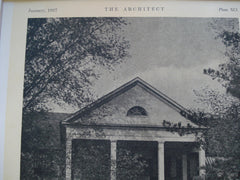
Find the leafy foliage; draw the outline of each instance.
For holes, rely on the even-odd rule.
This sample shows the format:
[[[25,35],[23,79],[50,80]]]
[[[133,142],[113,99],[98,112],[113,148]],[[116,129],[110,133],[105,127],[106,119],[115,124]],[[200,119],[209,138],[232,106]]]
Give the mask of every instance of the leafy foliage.
[[[65,148],[60,146],[60,138],[58,135],[61,129],[56,129],[60,124],[54,120],[62,118],[52,119],[44,115],[43,111],[50,110],[49,104],[69,104],[75,106],[82,107],[84,103],[89,103],[94,97],[90,89],[93,80],[99,77],[101,74],[99,70],[102,68],[111,71],[118,64],[124,61],[124,58],[128,56],[129,43],[124,38],[123,33],[124,27],[128,23],[122,18],[30,18],[28,22],[24,80],[22,134],[21,161],[21,179],[38,179],[44,176],[49,178],[58,177],[64,177],[65,153]],[[35,113],[35,111],[40,111],[40,113]]]
[[[206,156],[213,157],[217,157],[217,160],[212,164],[207,164],[206,169],[206,175],[209,180],[221,178],[225,178],[227,180],[235,180],[239,178],[240,166],[239,155],[240,157],[240,130],[239,132],[240,126],[240,113],[239,104],[233,104],[229,107],[225,107],[225,111],[219,112],[215,110],[216,113],[214,114],[205,113],[201,111],[195,113],[195,119],[203,125],[209,128],[202,134],[204,141],[200,141],[201,145],[205,148]]]
[[[46,104],[51,100],[55,103],[63,102],[79,106],[84,102],[89,102],[92,97],[89,87],[93,79],[99,77],[98,68],[101,67],[113,70],[113,66],[123,61],[128,54],[127,50],[130,44],[124,38],[122,33],[123,26],[127,24],[123,18],[38,18],[28,19],[27,43],[25,65],[24,88],[24,96],[23,111],[26,112],[36,110],[45,110],[48,108]]]
[[[81,141],[72,141],[74,142],[73,151],[73,168],[72,166],[73,174],[74,178],[86,179],[90,180],[99,179],[99,180],[110,179],[110,152],[109,143],[105,141],[104,141],[79,140]]]
[[[54,113],[32,112],[23,115],[23,122],[22,126],[24,127],[22,131],[21,152],[21,179],[40,179],[44,177],[49,178],[56,178],[61,179],[61,177],[64,177],[65,169],[65,148],[62,147],[60,143],[60,126],[59,122],[69,115],[60,113],[58,114]]]
[[[209,127],[208,133],[206,137],[206,141],[208,142],[207,146],[209,150],[209,154],[211,154],[211,156],[226,157],[226,158],[233,157],[240,153],[240,143],[239,122],[240,116],[239,108],[233,105],[226,113],[221,116],[217,116],[209,121]]]
[[[239,172],[239,162],[240,164],[239,158],[234,160],[231,158],[229,159],[216,159],[216,160],[213,164],[209,165],[206,166],[207,172],[207,179],[210,180],[222,179],[229,180],[238,180],[240,179]]]
[[[205,69],[204,70],[204,74],[210,75],[213,79],[216,79],[223,84],[224,88],[225,86],[228,94],[229,93],[235,97],[239,98],[240,100],[240,43],[240,36],[239,32],[235,32],[223,31],[217,37],[221,39],[222,39],[223,44],[226,46],[226,50],[225,54],[227,58],[228,56],[228,61],[219,65],[219,69],[216,70],[211,68]]]
[[[148,166],[147,162],[143,159],[141,154],[139,153],[133,152],[127,149],[121,149],[121,148],[117,151],[119,151],[118,156],[119,157],[117,160],[117,178],[120,180],[137,180],[144,175],[145,170]]]
[[[209,69],[204,69],[203,73],[210,76],[213,79],[217,79],[226,89],[226,96],[219,96],[218,92],[211,90],[205,89],[205,95],[201,96],[201,100],[209,105],[213,110],[211,119],[206,119],[206,123],[209,129],[205,135],[207,151],[208,155],[213,156],[220,157],[224,158],[220,160],[216,160],[214,164],[206,166],[207,174],[207,179],[219,179],[233,180],[240,179],[240,163],[239,159],[240,155],[240,50],[240,36],[239,32],[232,30],[224,30],[220,31],[217,31],[217,38],[221,39],[226,48],[225,56],[229,59],[224,63],[220,64],[218,69],[208,68]],[[228,94],[229,94],[236,98],[229,99]]]
[[[198,133],[198,129],[197,131],[189,122],[187,125],[188,126],[182,126],[181,122],[176,123],[172,123],[169,121],[163,120],[163,124],[162,122],[163,127],[165,127],[167,131],[175,133],[176,132],[181,136],[183,136],[189,134],[195,134],[197,137]],[[189,116],[188,118],[190,119]]]
[[[80,140],[74,141],[73,152],[73,174],[75,178],[85,179],[90,180],[96,180],[94,179],[103,180],[110,179],[110,171],[111,167],[110,156],[110,142],[108,141]],[[134,153],[127,149],[122,148],[118,148],[117,153],[118,151],[117,166],[117,178],[121,180],[130,179],[138,179],[143,174],[144,170],[147,166],[146,162],[140,157],[142,157],[140,153]]]

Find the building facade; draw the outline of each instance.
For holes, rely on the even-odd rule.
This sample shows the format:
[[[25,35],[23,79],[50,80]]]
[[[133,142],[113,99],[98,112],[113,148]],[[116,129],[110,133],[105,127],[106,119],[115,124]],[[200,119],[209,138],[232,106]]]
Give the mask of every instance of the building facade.
[[[67,119],[62,122],[66,147],[66,180],[77,179],[84,179],[80,169],[80,174],[75,172],[74,168],[77,160],[77,156],[73,154],[77,152],[76,146],[77,142],[83,143],[89,141],[101,144],[105,144],[105,150],[109,156],[106,156],[109,161],[109,174],[106,179],[114,180],[119,179],[120,165],[118,160],[121,156],[120,151],[125,148],[140,154],[142,158],[147,163],[147,167],[141,176],[136,179],[151,180],[155,179],[162,180],[188,180],[197,178],[204,175],[204,171],[200,169],[205,163],[205,153],[198,141],[202,132],[205,128],[194,123],[187,118],[189,113],[186,109],[170,98],[139,78],[136,78],[131,81],[118,88],[77,112]]]

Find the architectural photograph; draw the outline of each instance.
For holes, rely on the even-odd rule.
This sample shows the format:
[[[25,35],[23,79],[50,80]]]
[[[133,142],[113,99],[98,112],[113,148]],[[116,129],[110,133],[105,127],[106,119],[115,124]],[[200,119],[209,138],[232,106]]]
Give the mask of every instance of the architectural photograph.
[[[53,180],[215,180],[240,180],[240,123],[239,119],[240,101],[239,81],[240,77],[240,48],[239,19],[235,18],[201,18],[179,17],[62,17],[60,18],[28,18],[27,26],[23,94],[20,169],[20,179]]]

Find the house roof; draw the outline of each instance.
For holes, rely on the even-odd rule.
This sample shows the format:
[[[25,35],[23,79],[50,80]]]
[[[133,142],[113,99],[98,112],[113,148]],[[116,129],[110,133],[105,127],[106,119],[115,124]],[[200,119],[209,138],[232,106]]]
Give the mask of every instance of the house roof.
[[[116,89],[102,97],[73,114],[63,121],[62,124],[70,124],[72,123],[83,115],[90,112],[95,109],[108,102],[114,98],[115,97],[125,92],[135,86],[138,85],[140,86],[154,96],[181,114],[181,115],[186,117],[190,112],[182,106],[172,99],[146,82],[140,78],[138,77],[137,77],[132,80],[128,82]]]

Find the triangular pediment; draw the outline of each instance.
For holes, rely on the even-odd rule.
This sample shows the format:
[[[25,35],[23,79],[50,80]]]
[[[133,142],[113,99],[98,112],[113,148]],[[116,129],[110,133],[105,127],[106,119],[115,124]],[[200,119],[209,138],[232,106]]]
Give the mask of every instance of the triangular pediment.
[[[140,78],[136,78],[118,88],[97,100],[74,114],[69,118],[64,121],[63,124],[78,124],[87,125],[91,124],[98,125],[105,125],[132,126],[139,126],[164,127],[164,123],[169,122],[173,124],[179,124],[179,123],[183,126],[200,127],[195,124],[189,120],[185,116],[188,112],[185,108],[167,96],[144,81]],[[129,110],[134,107],[139,107],[145,110],[147,114],[141,115],[142,114],[129,115]]]

